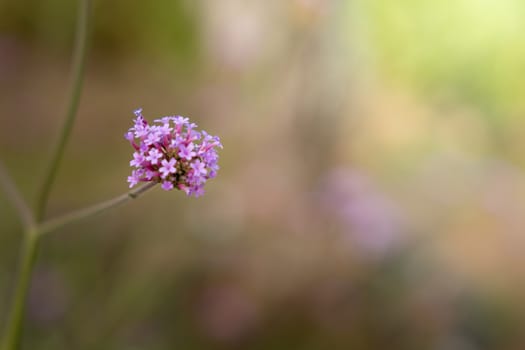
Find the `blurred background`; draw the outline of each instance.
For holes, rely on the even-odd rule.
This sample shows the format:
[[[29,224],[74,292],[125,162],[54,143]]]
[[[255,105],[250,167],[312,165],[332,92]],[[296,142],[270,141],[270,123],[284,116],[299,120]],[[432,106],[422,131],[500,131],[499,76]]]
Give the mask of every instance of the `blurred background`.
[[[87,72],[79,114],[48,205],[48,218],[126,192],[132,149],[122,135],[132,124],[133,110],[141,106],[149,120],[165,115],[182,114],[223,140],[219,176],[206,185],[206,196],[196,199],[158,189],[125,206],[65,228],[44,238],[29,296],[24,349],[429,349],[434,350],[525,349],[525,176],[525,79],[525,2],[518,0],[483,1],[479,0],[174,0],[140,1],[95,1]],[[0,155],[28,200],[34,199],[63,119],[76,14],[76,0],[3,0],[0,6]],[[15,276],[22,227],[3,193],[0,197],[0,313],[3,326]]]

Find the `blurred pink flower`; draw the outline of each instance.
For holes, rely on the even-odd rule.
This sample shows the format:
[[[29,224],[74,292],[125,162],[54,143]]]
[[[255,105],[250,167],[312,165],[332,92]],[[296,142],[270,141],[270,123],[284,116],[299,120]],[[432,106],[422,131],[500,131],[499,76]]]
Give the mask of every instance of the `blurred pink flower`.
[[[345,235],[355,247],[359,253],[369,256],[382,256],[396,246],[402,238],[402,231],[404,227],[400,208],[385,194],[379,191],[373,183],[371,179],[362,173],[353,169],[343,168],[336,168],[325,175],[321,187],[321,202],[324,209],[339,223]]]

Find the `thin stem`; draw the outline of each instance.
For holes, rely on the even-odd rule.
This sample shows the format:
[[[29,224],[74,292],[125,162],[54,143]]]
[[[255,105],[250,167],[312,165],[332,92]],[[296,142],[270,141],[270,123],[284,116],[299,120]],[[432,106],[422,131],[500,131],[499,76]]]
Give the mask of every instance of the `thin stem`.
[[[27,294],[36,257],[38,248],[38,241],[41,236],[65,225],[97,214],[107,209],[113,208],[130,200],[135,199],[153,187],[157,184],[152,182],[144,185],[117,197],[90,207],[73,212],[54,219],[49,220],[37,226],[31,226],[26,229],[22,249],[21,260],[17,277],[18,278],[14,293],[14,298],[8,318],[2,344],[0,350],[15,350],[19,348],[22,329],[22,325]]]
[[[115,207],[138,197],[142,194],[156,185],[157,183],[152,182],[144,185],[117,197],[83,209],[66,214],[57,218],[48,220],[42,223],[37,229],[37,234],[42,235],[48,233],[68,224],[76,221],[90,217],[108,209]]]
[[[24,236],[24,239],[20,264],[17,278],[18,278],[14,295],[14,300],[12,304],[7,324],[1,349],[4,350],[11,350],[18,349],[20,341],[22,329],[21,325],[22,325],[25,308],[27,294],[36,257],[38,248],[38,237],[33,229],[29,229]]]
[[[91,9],[91,0],[82,0],[78,8],[79,14],[76,31],[75,46],[73,54],[72,71],[72,80],[64,124],[49,165],[49,167],[38,197],[36,207],[36,218],[39,222],[43,218],[50,191],[52,187],[54,179],[64,153],[65,147],[72,129],[77,112],[83,83],[84,74],[89,21]]]
[[[35,221],[31,210],[22,196],[13,180],[11,178],[2,162],[0,160],[0,185],[3,189],[6,194],[9,201],[10,201],[20,217],[25,228],[28,229],[34,225]]]
[[[80,98],[84,74],[89,18],[91,7],[91,0],[83,0],[79,6],[79,18],[77,25],[72,67],[72,81],[64,125],[59,138],[37,200],[34,218],[4,168],[0,165],[0,180],[8,196],[13,203],[23,220],[26,227],[22,249],[21,263],[19,268],[12,306],[6,326],[5,334],[2,344],[2,350],[15,350],[19,348],[26,298],[37,253],[39,235],[34,224],[42,219],[52,185],[74,122]]]

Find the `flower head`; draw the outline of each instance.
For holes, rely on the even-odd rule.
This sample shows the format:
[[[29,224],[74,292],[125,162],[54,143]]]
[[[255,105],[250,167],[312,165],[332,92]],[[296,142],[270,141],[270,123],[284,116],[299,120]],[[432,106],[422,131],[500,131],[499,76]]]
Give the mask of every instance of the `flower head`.
[[[180,189],[188,195],[198,197],[204,193],[204,185],[207,180],[216,176],[218,169],[218,156],[216,148],[223,148],[218,136],[212,136],[205,132],[195,130],[197,125],[190,122],[188,118],[177,116],[168,116],[156,119],[151,126],[142,115],[142,108],[134,111],[136,117],[134,124],[125,135],[135,151],[130,164],[134,169],[128,179],[131,188],[141,182],[154,182],[161,183],[164,190]]]

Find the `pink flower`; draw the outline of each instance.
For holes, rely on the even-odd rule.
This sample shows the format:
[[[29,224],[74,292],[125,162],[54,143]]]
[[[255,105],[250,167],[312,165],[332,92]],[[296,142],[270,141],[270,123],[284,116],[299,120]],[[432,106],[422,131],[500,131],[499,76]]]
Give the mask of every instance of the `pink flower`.
[[[135,114],[134,126],[126,133],[125,137],[135,149],[130,165],[136,168],[128,179],[131,188],[140,182],[154,182],[161,183],[164,190],[180,189],[188,195],[198,197],[204,193],[204,185],[208,179],[215,177],[219,168],[218,163],[218,155],[216,149],[223,147],[218,136],[212,136],[205,132],[195,130],[197,125],[190,122],[188,118],[177,116],[168,116],[155,120],[153,125],[148,124],[142,114],[142,109],[136,109]]]
[[[174,173],[176,172],[175,163],[176,165],[176,160],[172,158],[169,161],[164,159],[161,163],[162,165],[163,166],[159,168],[159,170],[161,173],[161,178],[166,178],[169,174]]]

